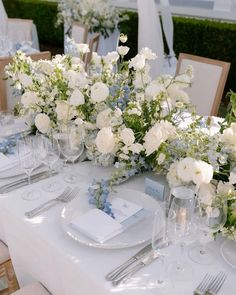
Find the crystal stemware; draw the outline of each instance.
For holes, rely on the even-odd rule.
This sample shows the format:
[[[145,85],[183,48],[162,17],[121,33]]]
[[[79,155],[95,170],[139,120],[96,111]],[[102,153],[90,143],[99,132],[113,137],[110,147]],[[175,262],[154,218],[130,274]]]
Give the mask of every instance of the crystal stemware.
[[[213,235],[219,231],[224,225],[227,219],[227,201],[223,200],[216,199],[210,206],[203,206],[198,202],[195,212],[196,216],[195,218],[198,225],[198,239],[200,244],[194,247],[189,250],[189,256],[195,263],[206,265],[210,264],[214,261],[216,254],[206,245],[213,240]]]
[[[28,177],[28,183],[30,186],[31,182],[31,176],[34,169],[38,167],[40,163],[38,159],[37,149],[37,145],[34,137],[32,136],[26,136],[28,137],[21,138],[17,143],[17,150],[19,159],[19,163],[21,167],[25,172]],[[22,198],[26,200],[34,200],[40,197],[40,191],[31,189],[32,190],[27,191],[22,194]]]
[[[68,125],[64,126],[63,131],[59,134],[58,135],[58,141],[61,153],[67,160],[67,161],[72,163],[72,168],[69,174],[66,174],[65,179],[66,182],[71,183],[76,183],[78,180],[78,176],[76,172],[75,171],[74,166],[75,161],[80,157],[83,152],[84,148],[84,144],[83,137],[81,130],[77,126],[71,125]]]

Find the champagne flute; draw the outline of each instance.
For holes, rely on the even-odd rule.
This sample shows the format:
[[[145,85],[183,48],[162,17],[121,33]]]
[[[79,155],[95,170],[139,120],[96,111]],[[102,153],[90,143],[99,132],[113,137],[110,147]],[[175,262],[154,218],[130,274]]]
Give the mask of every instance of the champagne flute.
[[[205,207],[198,202],[195,214],[196,214],[196,221],[198,225],[198,237],[200,245],[198,245],[189,250],[189,256],[191,260],[199,264],[208,265],[214,262],[216,254],[206,245],[213,240],[213,235],[219,231],[224,225],[227,219],[227,200],[221,200],[216,198],[213,203],[209,206],[205,206]]]
[[[59,159],[60,154],[59,149],[58,142],[56,138],[53,133],[48,136],[46,136],[42,134],[38,134],[37,136],[39,140],[40,151],[38,156],[43,164],[47,166],[51,176],[53,173],[53,168],[55,164]],[[43,189],[48,192],[53,192],[58,190],[62,187],[61,186],[58,182],[52,181],[44,185]]]
[[[72,170],[69,174],[64,177],[65,181],[69,183],[76,183],[78,180],[78,176],[76,172],[75,171],[74,166],[75,161],[80,157],[83,152],[84,148],[84,144],[83,137],[81,130],[77,126],[71,125],[65,125],[67,126],[63,126],[63,131],[58,135],[58,139],[60,150],[62,154],[66,159],[72,163]]]
[[[30,186],[31,182],[31,176],[34,169],[38,167],[40,163],[38,159],[37,150],[37,144],[35,138],[32,136],[26,136],[28,137],[21,138],[17,143],[17,151],[19,159],[19,164],[26,174],[28,178],[28,183]],[[27,191],[22,194],[22,198],[26,200],[34,200],[39,198],[40,196],[40,191],[36,190],[31,190]]]

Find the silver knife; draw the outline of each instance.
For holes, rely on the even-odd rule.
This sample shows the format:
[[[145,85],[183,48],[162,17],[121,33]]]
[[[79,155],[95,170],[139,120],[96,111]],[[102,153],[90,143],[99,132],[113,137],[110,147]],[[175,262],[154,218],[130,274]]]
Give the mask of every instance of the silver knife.
[[[0,188],[0,194],[3,194],[11,191],[15,189],[17,189],[26,185],[28,185],[28,179],[29,178],[25,177],[21,179],[20,179],[5,185],[1,187]],[[59,173],[55,171],[53,173],[49,173],[49,171],[44,171],[33,175],[31,178],[32,183],[34,183],[52,176],[54,176]]]
[[[125,281],[133,275],[138,271],[144,267],[148,265],[157,259],[160,255],[158,251],[150,251],[147,255],[143,257],[140,261],[131,268],[129,269],[120,276],[113,280],[112,283],[113,286],[116,286]]]
[[[105,276],[106,280],[111,281],[115,279],[118,276],[127,268],[132,264],[137,261],[143,257],[149,252],[152,250],[152,243],[150,243],[144,247],[128,260],[124,263],[116,268]]]

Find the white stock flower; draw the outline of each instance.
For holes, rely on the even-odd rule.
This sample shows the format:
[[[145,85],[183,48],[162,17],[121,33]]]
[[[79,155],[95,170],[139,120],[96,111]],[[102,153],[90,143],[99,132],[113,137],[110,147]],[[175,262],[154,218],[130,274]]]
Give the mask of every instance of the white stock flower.
[[[118,53],[122,56],[124,56],[129,52],[130,48],[126,46],[119,46],[117,49]]]
[[[37,104],[38,102],[39,104],[40,99],[37,95],[36,93],[29,91],[25,92],[21,97],[21,103],[22,103],[24,107],[28,108]]]
[[[174,137],[176,133],[176,129],[170,122],[161,120],[163,121],[158,122],[148,131],[144,137],[144,147],[146,151],[146,155],[148,156],[154,152],[157,151],[160,145],[167,140]]]
[[[40,132],[46,134],[44,133],[48,133],[51,128],[51,124],[50,119],[46,114],[41,113],[37,115],[36,114],[35,121],[35,125]]]
[[[142,70],[145,66],[145,56],[140,54],[137,54],[134,58],[133,57],[129,63],[129,68],[132,68],[133,66],[134,70]]]
[[[68,102],[64,101],[58,101],[57,100],[56,105],[55,111],[57,115],[57,118],[60,122],[60,120],[65,121],[69,119],[70,115],[70,106]]]
[[[121,139],[125,145],[129,146],[134,143],[135,139],[133,130],[129,128],[125,128],[121,131],[120,136]]]
[[[31,77],[28,75],[24,73],[20,73],[19,75],[18,73],[18,78],[20,82],[24,87],[28,87],[32,85],[33,81]]]
[[[151,51],[152,50],[146,47],[144,48],[142,48],[141,52],[139,53],[145,57],[145,59],[149,60],[153,60],[157,58],[157,55]]]
[[[75,106],[83,105],[85,102],[84,96],[81,92],[81,91],[77,89],[78,90],[75,90],[73,91],[71,96],[69,100],[70,105]]]
[[[104,110],[99,113],[98,114],[96,120],[96,125],[99,129],[103,129],[102,128],[111,126],[111,116],[112,110],[109,108],[108,108]]]
[[[216,192],[216,188],[213,184],[209,183],[208,184],[204,183],[202,184],[201,184],[198,191],[198,195],[200,202],[208,206],[210,206],[212,204],[212,200],[215,198]]]
[[[104,101],[109,95],[109,89],[106,84],[105,84],[101,82],[96,82],[91,88],[91,101],[94,103],[98,103]]]
[[[115,138],[113,133],[111,129],[111,127],[104,127],[99,131],[95,140],[95,142],[99,152],[103,154],[111,153],[114,152],[115,146]]]

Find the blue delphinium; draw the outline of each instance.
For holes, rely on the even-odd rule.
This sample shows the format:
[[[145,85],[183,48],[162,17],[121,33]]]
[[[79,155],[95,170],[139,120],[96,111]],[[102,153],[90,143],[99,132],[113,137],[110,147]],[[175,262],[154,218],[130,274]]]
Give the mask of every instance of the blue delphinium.
[[[88,189],[89,197],[89,203],[94,205],[99,209],[103,211],[109,215],[113,218],[114,218],[114,215],[112,211],[112,205],[108,200],[109,195],[111,190],[110,188],[109,181],[105,180],[102,179],[100,182],[96,182],[95,179],[92,184]]]

